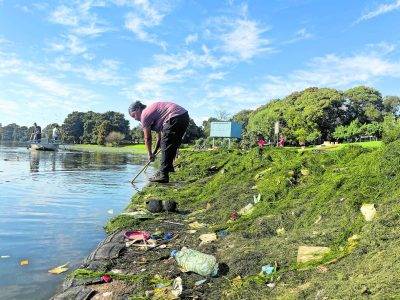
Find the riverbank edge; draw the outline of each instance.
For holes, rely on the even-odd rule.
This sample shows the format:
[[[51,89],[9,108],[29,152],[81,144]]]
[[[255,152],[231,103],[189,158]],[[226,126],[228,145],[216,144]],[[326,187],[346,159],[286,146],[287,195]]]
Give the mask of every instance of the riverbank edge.
[[[329,297],[338,293],[364,294],[362,287],[368,284],[370,293],[375,293],[388,283],[390,269],[381,269],[364,277],[362,282],[349,282],[344,278],[339,280],[337,274],[351,274],[371,265],[377,257],[382,255],[381,250],[370,244],[378,236],[385,236],[382,225],[389,229],[394,225],[389,222],[382,224],[381,220],[394,220],[395,200],[391,195],[394,191],[400,195],[393,178],[388,179],[376,175],[397,169],[396,164],[387,164],[389,158],[400,151],[400,143],[380,149],[367,149],[357,146],[335,151],[318,151],[314,153],[300,153],[284,149],[274,149],[265,152],[261,162],[255,150],[244,154],[239,151],[206,151],[194,153],[189,152],[177,165],[177,173],[173,175],[174,180],[181,181],[185,178],[185,186],[167,187],[158,185],[147,185],[133,197],[132,201],[124,211],[135,211],[137,205],[152,197],[171,200],[176,196],[180,206],[191,210],[190,221],[210,224],[196,233],[217,232],[223,228],[227,228],[229,235],[228,239],[218,238],[213,247],[224,248],[227,240],[231,243],[239,243],[240,247],[223,251],[218,256],[225,259],[232,271],[229,279],[222,282],[218,279],[209,283],[206,292],[211,300],[218,293],[228,299],[246,296],[250,299],[257,299],[251,287],[255,285],[267,295],[276,296],[288,293],[293,297],[308,295],[323,294]],[[381,193],[381,201],[378,205],[378,222],[366,223],[360,212],[361,203],[376,202],[373,193],[365,193],[361,202],[357,191],[377,185],[376,179],[388,186]],[[297,247],[304,239],[319,246],[330,246],[332,250],[329,254],[310,264],[295,265]],[[285,184],[272,191],[274,196],[285,191],[296,190],[300,193],[296,205],[286,200],[286,194],[279,195],[282,208],[270,206],[266,201],[272,183],[279,182],[274,179]],[[144,228],[156,220],[144,223],[129,223],[127,216],[120,214],[105,225],[110,233],[126,228]],[[231,210],[243,209],[256,193],[261,193],[261,202],[243,216],[231,215]],[[274,262],[277,272],[271,277],[259,277],[258,272],[266,262]],[[309,195],[301,191],[303,185],[321,194],[320,199],[310,199]],[[390,266],[397,248],[393,245],[387,249],[386,261]],[[392,285],[390,290],[384,291],[384,295],[395,295],[399,285]],[[229,208],[222,207],[233,194],[236,203],[229,203]],[[363,260],[366,248],[373,259]],[[341,204],[342,210],[333,210],[329,207]],[[324,235],[320,238],[313,230],[323,231]],[[352,223],[337,223],[343,217]],[[324,291],[318,286],[317,282],[324,282]],[[211,204],[206,194],[215,196]],[[185,242],[189,247],[194,244],[189,239]],[[330,192],[330,186],[341,192]],[[347,183],[342,180],[352,174]],[[368,176],[352,176],[357,174],[368,174]],[[340,290],[335,286],[340,280]],[[223,199],[221,191],[228,195]],[[270,281],[271,288],[264,283]],[[156,269],[157,273],[162,274],[162,270]],[[330,228],[335,228],[335,232],[330,232]],[[218,219],[217,213],[223,213]],[[238,185],[232,184],[235,179]],[[282,216],[280,210],[286,212]]]
[[[86,144],[75,144],[71,145],[67,145],[63,146],[63,149],[70,151],[75,151],[95,153],[114,154],[138,154],[143,155],[147,153],[147,151],[144,144],[131,145],[125,146],[113,147],[96,145]]]

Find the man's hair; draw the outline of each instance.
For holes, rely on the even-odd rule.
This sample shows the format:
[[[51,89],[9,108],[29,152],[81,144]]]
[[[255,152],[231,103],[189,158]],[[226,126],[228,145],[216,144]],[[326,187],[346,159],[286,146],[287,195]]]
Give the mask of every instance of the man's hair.
[[[139,101],[137,101],[135,102],[130,105],[128,110],[129,114],[130,114],[135,111],[142,110],[146,108],[146,105],[143,104]]]

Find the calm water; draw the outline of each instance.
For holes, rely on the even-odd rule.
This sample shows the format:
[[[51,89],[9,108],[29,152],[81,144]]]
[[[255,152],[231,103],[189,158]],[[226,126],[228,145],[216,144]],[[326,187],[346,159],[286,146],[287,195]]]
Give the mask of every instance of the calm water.
[[[82,261],[105,235],[102,227],[109,218],[118,213],[126,206],[135,191],[128,181],[140,170],[143,158],[130,155],[110,155],[72,152],[31,152],[24,148],[0,146],[0,256],[11,256],[7,258],[0,258],[0,299],[49,299],[67,274],[53,275],[48,273],[48,269],[70,262],[71,269]],[[21,259],[29,259],[29,266],[20,266]],[[141,179],[142,187],[146,180],[145,174]]]

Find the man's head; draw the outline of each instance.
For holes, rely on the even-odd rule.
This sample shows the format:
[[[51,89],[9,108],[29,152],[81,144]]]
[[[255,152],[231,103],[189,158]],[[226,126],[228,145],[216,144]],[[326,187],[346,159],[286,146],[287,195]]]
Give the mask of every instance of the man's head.
[[[35,126],[33,127],[37,127],[36,121],[33,125]]]
[[[128,111],[130,116],[135,119],[135,120],[140,121],[142,111],[146,108],[146,105],[143,104],[139,101],[135,101],[137,102],[132,103],[129,107]]]

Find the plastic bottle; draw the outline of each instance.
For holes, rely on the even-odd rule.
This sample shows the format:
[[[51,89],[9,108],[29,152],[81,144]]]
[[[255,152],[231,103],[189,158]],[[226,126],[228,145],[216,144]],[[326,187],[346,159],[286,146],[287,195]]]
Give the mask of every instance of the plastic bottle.
[[[184,247],[180,250],[182,251],[174,250],[171,252],[171,256],[174,257],[179,266],[186,271],[191,271],[203,276],[216,276],[218,272],[218,264],[215,257],[189,248]]]

